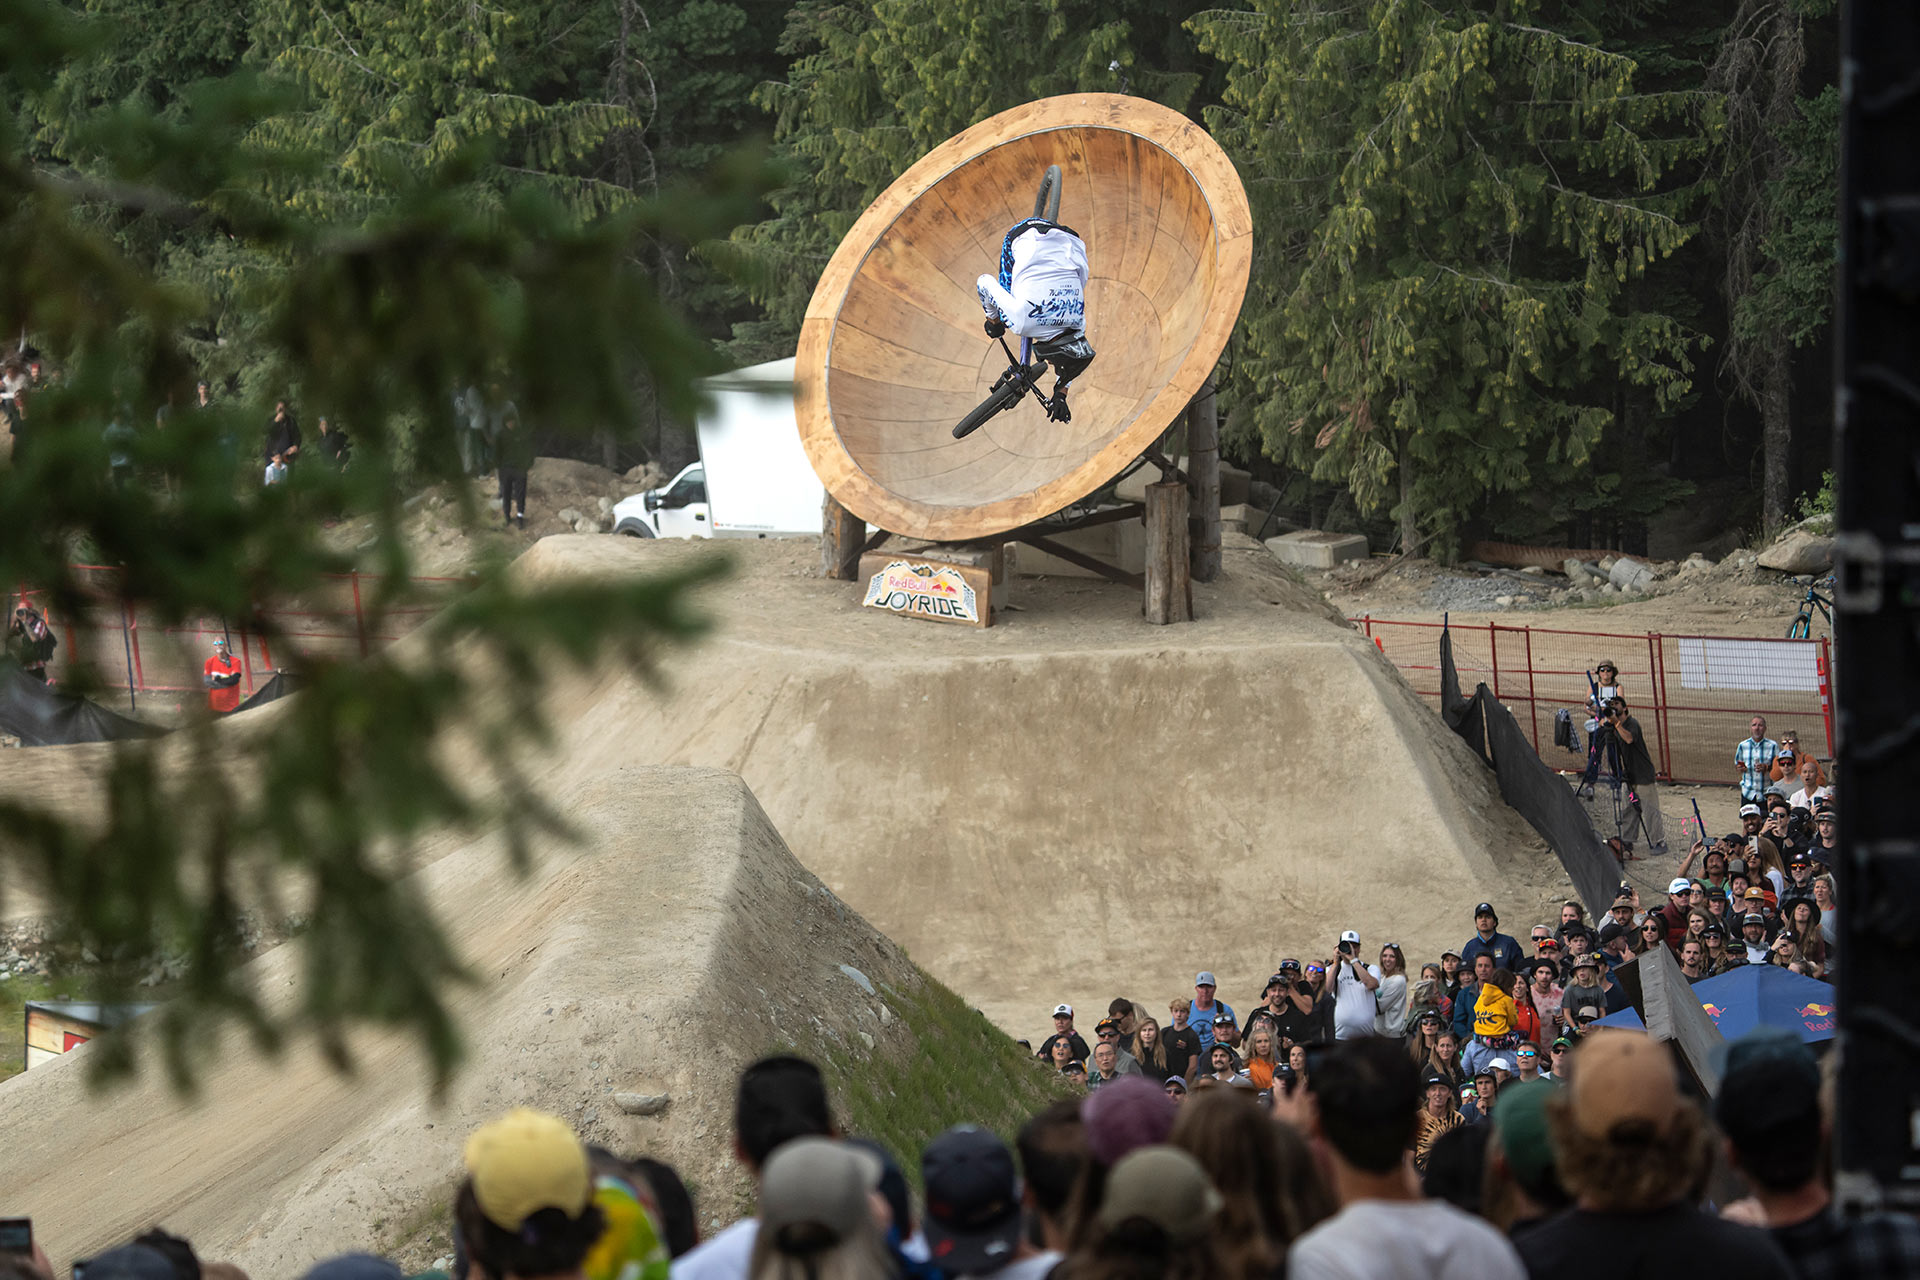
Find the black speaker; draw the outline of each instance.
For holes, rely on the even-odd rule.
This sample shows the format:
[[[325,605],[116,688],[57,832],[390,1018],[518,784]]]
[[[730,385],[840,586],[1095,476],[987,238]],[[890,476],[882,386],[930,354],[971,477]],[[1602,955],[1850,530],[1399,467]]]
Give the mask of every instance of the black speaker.
[[[1920,821],[1915,812],[1920,793],[1920,5],[1911,0],[1847,0],[1842,13],[1841,265],[1836,314],[1836,682],[1840,828],[1838,993],[1840,1070],[1835,1159],[1837,1188],[1843,1203],[1920,1208]]]

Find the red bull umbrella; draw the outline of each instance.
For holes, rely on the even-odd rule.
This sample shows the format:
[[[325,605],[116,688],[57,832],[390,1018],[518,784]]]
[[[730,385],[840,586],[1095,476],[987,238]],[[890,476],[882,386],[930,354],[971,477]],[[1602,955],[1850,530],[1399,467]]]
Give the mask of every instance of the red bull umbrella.
[[[1832,1040],[1836,1029],[1835,988],[1829,984],[1772,964],[1749,964],[1693,985],[1693,991],[1725,1040],[1735,1040],[1760,1025],[1792,1031],[1808,1044]],[[1640,1028],[1643,1024],[1637,1012],[1630,1008],[1600,1019],[1595,1025]]]

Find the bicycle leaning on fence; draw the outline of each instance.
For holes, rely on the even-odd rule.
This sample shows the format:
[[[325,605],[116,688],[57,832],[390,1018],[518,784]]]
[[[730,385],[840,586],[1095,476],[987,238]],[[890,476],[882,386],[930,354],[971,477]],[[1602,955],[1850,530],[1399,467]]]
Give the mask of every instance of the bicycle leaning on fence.
[[[1822,595],[1818,589],[1823,586],[1832,592],[1834,579],[1831,574],[1821,578],[1791,578],[1792,583],[1806,586],[1805,595],[1799,603],[1798,612],[1786,632],[1786,639],[1810,639],[1813,612],[1817,611],[1826,621],[1829,631],[1832,630],[1832,595]]]

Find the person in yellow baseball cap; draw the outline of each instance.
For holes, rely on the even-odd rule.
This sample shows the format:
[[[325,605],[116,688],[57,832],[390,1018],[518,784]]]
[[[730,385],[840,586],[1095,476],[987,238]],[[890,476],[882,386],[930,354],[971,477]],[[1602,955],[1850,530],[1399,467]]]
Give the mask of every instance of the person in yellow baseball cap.
[[[602,1233],[605,1215],[593,1200],[593,1182],[586,1150],[568,1126],[555,1116],[526,1108],[516,1108],[472,1133],[463,1153],[467,1175],[456,1198],[455,1219],[473,1280],[531,1280],[548,1277],[564,1280],[582,1276],[585,1260]]]

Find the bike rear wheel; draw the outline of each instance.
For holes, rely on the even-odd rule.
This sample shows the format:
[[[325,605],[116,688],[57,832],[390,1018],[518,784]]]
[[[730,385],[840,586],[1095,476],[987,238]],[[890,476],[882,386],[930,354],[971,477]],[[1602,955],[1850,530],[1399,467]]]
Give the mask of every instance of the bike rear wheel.
[[[993,392],[954,427],[951,435],[956,439],[961,439],[975,431],[992,417],[1016,404],[1030,387],[1024,377],[1015,376]]]
[[[1050,165],[1045,172],[1036,197],[1033,217],[1051,222],[1057,222],[1061,198],[1062,174],[1059,165]]]

